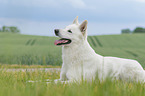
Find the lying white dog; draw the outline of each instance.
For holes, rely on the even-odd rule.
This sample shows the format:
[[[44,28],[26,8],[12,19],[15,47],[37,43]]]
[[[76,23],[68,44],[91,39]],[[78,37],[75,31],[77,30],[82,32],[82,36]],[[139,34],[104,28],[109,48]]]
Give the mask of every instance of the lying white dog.
[[[68,26],[64,29],[55,29],[55,35],[61,38],[61,39],[55,41],[55,45],[60,46],[62,46],[62,56],[63,62],[60,75],[60,79],[54,81],[59,81],[67,83],[67,82],[78,81],[78,82],[82,80],[82,78],[87,81],[91,81],[90,82],[96,78],[97,75],[100,81],[104,80],[108,77],[110,77],[114,79],[119,79],[127,81],[130,81],[145,82],[145,72],[141,65],[136,61],[135,60],[119,58],[115,57],[104,57],[98,54],[97,55],[93,49],[92,49],[87,40],[87,25],[88,23],[86,19],[82,24],[79,24],[78,22],[78,17],[72,22],[74,23]]]

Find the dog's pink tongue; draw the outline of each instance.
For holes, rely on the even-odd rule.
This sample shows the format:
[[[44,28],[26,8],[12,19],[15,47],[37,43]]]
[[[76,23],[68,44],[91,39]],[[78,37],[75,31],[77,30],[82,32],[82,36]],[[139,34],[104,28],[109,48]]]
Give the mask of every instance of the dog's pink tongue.
[[[57,40],[53,43],[56,45],[60,44],[61,43],[65,43],[69,40]]]
[[[59,40],[55,40],[54,44],[56,45],[60,43],[60,41]]]

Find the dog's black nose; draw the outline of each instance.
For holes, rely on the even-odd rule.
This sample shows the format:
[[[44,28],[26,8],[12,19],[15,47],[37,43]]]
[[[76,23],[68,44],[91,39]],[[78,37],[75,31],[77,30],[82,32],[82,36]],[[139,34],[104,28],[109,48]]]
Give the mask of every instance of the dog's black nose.
[[[55,29],[54,32],[55,30],[55,35],[58,36],[59,30],[60,29]]]

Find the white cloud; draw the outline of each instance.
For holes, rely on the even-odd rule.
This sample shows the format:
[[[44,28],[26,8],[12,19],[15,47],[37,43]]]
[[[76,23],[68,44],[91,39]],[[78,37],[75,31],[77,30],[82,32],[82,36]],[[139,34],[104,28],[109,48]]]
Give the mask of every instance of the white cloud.
[[[85,8],[86,6],[85,2],[82,0],[67,0],[69,1],[69,5],[70,4],[75,8]]]
[[[135,1],[143,3],[145,3],[145,0],[135,0]]]
[[[33,7],[52,7],[55,6],[53,7],[57,6],[58,2],[57,4],[55,0],[12,0],[8,2],[15,5],[19,5]]]
[[[0,0],[0,4],[14,5],[19,6],[33,7],[54,7],[58,5],[60,3],[57,1],[62,1],[60,0]]]
[[[134,2],[145,3],[145,0],[123,0],[125,1]]]
[[[54,36],[54,29],[59,28],[63,28],[67,25],[71,23],[69,22],[47,22],[33,21],[24,19],[8,18],[0,18],[0,28],[5,25],[6,26],[17,26],[20,30],[22,34],[36,35],[49,36]]]
[[[67,22],[46,22],[32,21],[21,19],[2,18],[0,18],[0,27],[4,26],[2,25],[11,26],[16,26],[20,29],[22,34],[36,35],[49,36],[54,36],[54,29],[59,28],[57,29],[62,28],[63,28],[69,24],[73,23],[71,22],[73,21]],[[121,29],[127,28],[131,28],[132,31],[136,26],[140,26],[145,25],[145,23],[115,23],[111,22],[113,23],[108,22],[110,23],[105,22],[99,23],[101,22],[89,22],[88,25],[88,34],[91,35],[96,35],[113,34],[120,34]]]
[[[5,4],[9,2],[9,0],[0,0],[0,3]]]
[[[84,9],[96,9],[96,6],[91,5],[93,4],[87,4],[85,1],[87,0],[65,0],[69,2],[67,3],[70,4],[73,8]]]
[[[61,7],[62,8],[66,6],[70,5],[70,7],[75,8],[84,9],[88,8],[86,9],[95,8],[90,5],[86,4],[84,0],[1,0],[0,3],[3,4],[7,4],[19,6],[34,7],[39,7],[54,8],[60,8]]]

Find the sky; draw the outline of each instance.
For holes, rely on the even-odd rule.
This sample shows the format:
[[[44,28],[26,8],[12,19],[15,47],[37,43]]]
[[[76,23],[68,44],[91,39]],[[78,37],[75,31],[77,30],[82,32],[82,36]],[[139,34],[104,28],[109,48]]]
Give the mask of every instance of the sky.
[[[116,34],[120,34],[122,29],[128,28],[132,30],[136,27],[145,27],[145,0],[0,0],[0,27],[4,26],[2,25],[9,26],[17,26],[20,30],[22,34],[38,35],[49,36],[54,36],[54,29],[65,28],[66,25],[72,24],[73,21],[76,16],[79,16],[79,23],[83,22],[84,20],[88,20],[88,35],[101,35]]]

